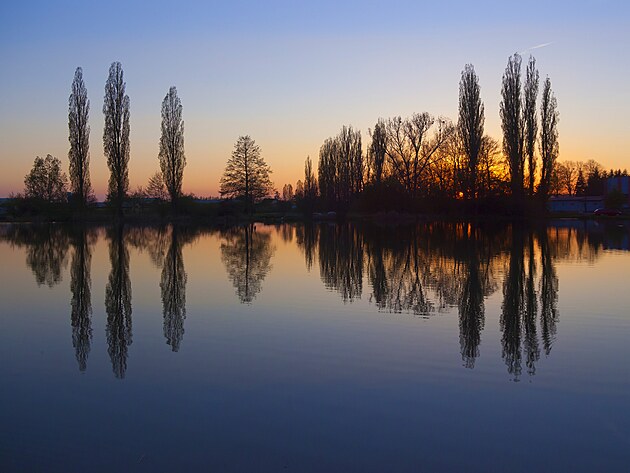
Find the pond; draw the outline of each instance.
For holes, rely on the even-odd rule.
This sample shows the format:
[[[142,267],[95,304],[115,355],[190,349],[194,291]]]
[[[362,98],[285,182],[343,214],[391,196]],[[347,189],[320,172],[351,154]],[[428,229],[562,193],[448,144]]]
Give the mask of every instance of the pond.
[[[410,471],[622,471],[630,460],[630,227],[627,223],[566,220],[543,226],[430,222],[408,226],[353,224],[259,224],[233,227],[0,225],[0,379],[0,470],[4,472],[45,471],[313,471]]]

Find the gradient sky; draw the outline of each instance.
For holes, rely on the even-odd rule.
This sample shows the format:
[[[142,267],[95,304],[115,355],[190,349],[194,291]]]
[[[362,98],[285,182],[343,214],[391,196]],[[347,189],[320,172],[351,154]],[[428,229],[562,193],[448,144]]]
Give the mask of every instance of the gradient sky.
[[[320,144],[346,124],[360,129],[365,143],[369,141],[367,131],[379,117],[404,116],[423,111],[456,119],[460,73],[466,63],[473,63],[479,76],[486,113],[486,133],[501,138],[498,111],[501,79],[509,54],[521,52],[526,60],[530,47],[551,43],[533,50],[542,79],[550,76],[560,111],[560,160],[597,160],[606,167],[630,168],[629,86],[630,4],[624,1],[435,1],[424,4],[416,1],[322,1],[141,2],[27,1],[0,4],[0,164],[0,196],[23,190],[23,179],[37,155],[54,154],[67,166],[67,103],[75,68],[82,66],[91,104],[91,171],[93,185],[99,199],[105,195],[108,171],[102,149],[104,83],[112,60],[122,62],[131,104],[130,189],[144,185],[157,168],[161,103],[171,84],[177,87],[184,111],[187,165],[184,175],[184,192],[217,196],[221,174],[238,135],[251,134],[274,171],[272,176],[276,189],[303,177],[303,163],[308,154],[316,161]]]

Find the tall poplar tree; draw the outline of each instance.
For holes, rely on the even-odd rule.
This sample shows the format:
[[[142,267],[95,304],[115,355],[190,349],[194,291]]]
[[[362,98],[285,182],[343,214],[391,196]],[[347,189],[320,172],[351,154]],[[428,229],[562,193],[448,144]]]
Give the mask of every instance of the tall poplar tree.
[[[123,77],[123,70],[120,62],[115,62],[110,65],[109,74],[105,87],[105,92],[103,110],[105,117],[105,123],[103,137],[104,150],[110,172],[108,191],[108,199],[115,205],[118,217],[122,219],[123,213],[122,206],[129,186],[128,171],[129,154],[130,150],[129,137],[130,128],[129,123],[129,98],[125,92],[126,84]]]
[[[479,165],[479,155],[481,148],[485,122],[484,107],[483,103],[481,102],[479,81],[472,64],[467,64],[461,74],[461,78],[459,86],[459,108],[458,131],[467,159],[468,175],[466,190],[468,197],[475,198],[476,194],[477,173]]]
[[[162,117],[159,156],[159,160],[163,179],[170,197],[174,209],[177,201],[181,195],[183,172],[186,162],[184,151],[184,123],[182,117],[182,107],[181,102],[177,94],[177,89],[173,86],[169,90],[162,103],[162,109],[161,113]]]
[[[70,150],[68,154],[70,181],[73,198],[81,207],[85,207],[92,193],[89,169],[89,141],[90,127],[88,122],[90,103],[87,94],[87,90],[83,80],[82,68],[77,66],[69,98],[69,106],[68,119]]]
[[[375,184],[380,185],[383,177],[387,147],[387,137],[386,126],[384,120],[380,119],[377,122],[371,135],[372,140],[369,148],[371,161],[371,170],[373,174],[373,179]]]
[[[559,115],[557,109],[557,102],[551,88],[551,80],[547,77],[543,85],[540,110],[541,127],[540,134],[541,177],[538,193],[543,200],[547,200],[551,187],[551,182],[559,152],[557,124]]]
[[[516,200],[522,200],[524,173],[523,147],[524,131],[521,98],[521,56],[516,53],[510,57],[502,79],[502,100],[500,104],[500,116],[502,121],[503,139],[503,148],[509,165],[512,195]]]
[[[536,109],[536,104],[539,85],[539,74],[535,64],[536,62],[534,57],[530,56],[526,71],[526,77],[524,87],[524,107],[523,111],[524,119],[524,151],[527,158],[528,168],[528,192],[531,197],[534,193],[536,166],[535,150],[538,128]]]

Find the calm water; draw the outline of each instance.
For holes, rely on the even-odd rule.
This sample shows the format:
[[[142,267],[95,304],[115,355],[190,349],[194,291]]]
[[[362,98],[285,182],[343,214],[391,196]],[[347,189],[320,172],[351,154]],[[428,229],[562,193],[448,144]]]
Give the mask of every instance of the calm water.
[[[308,471],[319,472],[346,471],[627,471],[630,460],[630,226],[567,221],[548,227],[430,224],[413,227],[264,225],[226,229],[124,227],[0,226],[0,380],[0,471]]]

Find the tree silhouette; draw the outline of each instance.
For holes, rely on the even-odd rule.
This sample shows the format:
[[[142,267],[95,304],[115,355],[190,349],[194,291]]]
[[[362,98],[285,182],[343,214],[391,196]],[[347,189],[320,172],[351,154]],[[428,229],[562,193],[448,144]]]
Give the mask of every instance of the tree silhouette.
[[[500,322],[502,333],[502,355],[508,368],[508,372],[514,376],[514,380],[518,381],[522,371],[521,337],[524,306],[524,269],[523,234],[520,228],[512,227],[512,249],[510,255],[509,264],[503,287],[503,301]]]
[[[385,263],[385,249],[381,238],[376,238],[372,244],[368,247],[369,262],[368,263],[368,278],[372,286],[372,295],[377,307],[381,310],[386,308],[386,301],[391,291],[389,278],[387,276],[387,269]]]
[[[266,233],[257,232],[253,223],[242,227],[237,227],[227,230],[224,234],[224,240],[221,244],[221,257],[241,303],[251,304],[257,295],[262,289],[262,282],[272,267],[270,262],[275,249],[271,246],[270,235]]]
[[[524,85],[524,105],[523,109],[524,131],[524,151],[527,158],[528,168],[528,191],[530,196],[534,196],[534,189],[536,166],[535,152],[538,127],[536,112],[536,106],[539,84],[539,73],[535,66],[535,58],[530,56],[526,71],[526,77]]]
[[[312,162],[310,156],[306,157],[304,169],[304,182],[302,186],[302,191],[298,200],[302,199],[297,203],[301,204],[302,209],[307,215],[311,215],[315,208],[316,202],[318,195],[318,184],[312,168]],[[296,188],[296,197],[298,197],[298,192]]]
[[[317,234],[317,227],[311,223],[307,223],[305,224],[296,226],[296,239],[298,247],[301,248],[304,253],[305,262],[307,270],[310,272],[314,262],[316,246],[318,237]]]
[[[70,149],[68,154],[71,189],[75,201],[83,208],[87,203],[92,193],[89,169],[90,156],[89,151],[89,141],[90,127],[88,122],[90,104],[83,78],[82,67],[77,67],[72,85],[69,103],[68,121]]]
[[[174,225],[171,234],[171,241],[163,265],[160,285],[164,320],[163,327],[164,333],[167,343],[171,348],[173,352],[178,352],[184,333],[184,320],[186,317],[186,291],[187,275],[184,266],[182,252],[182,242],[179,235],[179,229]]]
[[[111,265],[111,270],[106,288],[105,302],[107,317],[106,335],[109,355],[112,363],[113,372],[117,378],[124,378],[127,366],[128,347],[132,342],[132,324],[131,285],[129,274],[129,254],[124,239],[122,226],[117,226],[109,230],[109,253]]]
[[[56,224],[30,225],[19,224],[6,226],[4,232],[0,232],[1,238],[19,247],[25,247],[26,253],[26,263],[33,273],[38,286],[45,285],[52,287],[62,281],[62,271],[67,265],[67,256],[70,244],[70,239],[66,228]]]
[[[261,156],[260,148],[249,135],[239,137],[232,153],[220,182],[220,195],[235,198],[240,198],[244,200],[246,209],[249,213],[253,212],[253,205],[259,200],[269,195],[274,188],[269,176],[272,171]]]
[[[459,313],[460,341],[461,355],[464,362],[464,366],[468,368],[474,368],[475,361],[479,354],[479,347],[481,340],[481,332],[483,329],[485,321],[485,313],[483,287],[479,269],[479,258],[474,229],[469,239],[467,232],[463,243],[468,249],[467,268],[466,275],[458,305]]]
[[[63,228],[51,225],[41,227],[35,227],[33,230],[36,237],[28,246],[27,255],[27,264],[31,269],[36,279],[38,285],[45,285],[52,287],[62,281],[62,271],[67,265],[67,255],[69,247],[69,239],[67,234]]]
[[[327,288],[337,290],[341,295],[344,302],[360,298],[362,293],[364,259],[362,234],[351,224],[320,227],[319,235],[320,239],[318,248],[319,252],[320,274],[322,280]]]
[[[541,332],[543,347],[547,355],[550,353],[555,337],[557,329],[558,313],[557,307],[558,291],[558,280],[553,261],[548,232],[545,229],[539,236],[541,259],[540,299],[541,319]]]
[[[379,119],[375,125],[373,132],[370,132],[371,138],[372,139],[369,150],[370,162],[370,166],[373,180],[376,185],[380,185],[382,181],[385,167],[385,162],[387,147],[387,139],[386,126],[384,120]]]
[[[480,152],[479,161],[480,166],[479,173],[478,192],[482,195],[487,196],[498,193],[501,188],[504,181],[503,175],[502,162],[503,158],[501,155],[499,142],[486,134],[482,139],[482,143]]]
[[[394,178],[401,184],[412,201],[418,197],[421,185],[427,178],[428,171],[439,158],[439,151],[453,134],[454,129],[450,121],[441,117],[437,119],[425,112],[420,114],[416,113],[404,120],[400,116],[387,120],[386,125],[387,158]]]
[[[502,80],[502,88],[501,92],[502,98],[500,105],[500,114],[502,122],[503,138],[503,149],[508,161],[510,175],[512,194],[517,200],[521,200],[523,192],[523,170],[524,166],[523,155],[524,126],[521,99],[521,56],[517,53],[510,57]]]
[[[479,155],[481,150],[485,120],[483,103],[481,102],[479,81],[472,64],[467,64],[462,72],[459,87],[459,110],[458,131],[464,151],[467,157],[467,172],[468,176],[466,190],[466,195],[474,199],[476,196],[476,190],[477,176],[479,165]]]
[[[177,89],[173,86],[169,90],[162,103],[162,109],[161,113],[162,117],[159,159],[164,183],[169,194],[174,209],[181,194],[183,172],[186,162],[184,151],[184,123],[182,117],[182,107],[181,102],[177,94]]]
[[[534,235],[530,232],[528,236],[529,246],[527,255],[528,259],[527,278],[525,284],[525,299],[524,324],[524,347],[526,354],[526,366],[530,375],[535,374],[535,363],[540,359],[540,352],[536,327],[537,311],[537,296],[535,286],[536,266],[535,262],[534,239]]]
[[[37,199],[48,202],[61,202],[66,200],[67,186],[67,177],[61,170],[61,163],[59,159],[49,154],[44,158],[37,156],[30,172],[26,175],[24,180],[26,197]]]
[[[363,175],[364,169],[360,131],[344,126],[336,137],[327,139],[320,149],[319,166],[319,185],[322,198],[328,207],[343,211],[347,210],[352,196],[360,192],[363,186]]]
[[[71,302],[71,320],[73,345],[80,371],[85,371],[87,366],[87,360],[90,350],[92,335],[91,317],[92,313],[90,268],[91,260],[91,234],[86,228],[82,227],[74,231],[72,240],[74,251],[71,266],[71,278],[70,287],[72,295]]]
[[[540,339],[546,354],[549,354],[556,333],[557,315],[557,299],[558,283],[553,262],[547,229],[543,228],[536,234],[530,232],[526,233],[522,227],[514,226],[512,230],[512,247],[507,274],[504,283],[504,297],[501,319],[503,354],[509,373],[514,375],[514,380],[518,381],[522,370],[523,356],[529,375],[535,375],[536,365],[540,357]],[[569,236],[568,241],[558,240],[558,242],[569,246],[567,253],[558,245],[557,252],[568,257],[575,251],[575,236]],[[539,280],[539,295],[536,290],[536,276],[537,272],[535,239],[539,244],[541,274]],[[540,320],[541,336],[538,335],[537,321],[538,307],[540,307]],[[527,237],[528,249],[525,254],[525,243]],[[540,294],[540,306],[537,300]],[[527,254],[527,266],[525,263]]]
[[[547,77],[543,85],[543,89],[540,109],[541,119],[540,142],[541,170],[541,178],[538,192],[543,200],[547,199],[551,189],[551,182],[559,151],[557,125],[558,121],[557,102],[555,97],[551,89],[551,80]]]
[[[582,168],[578,169],[578,173],[575,185],[575,195],[578,196],[582,196],[586,195],[586,182],[584,178],[584,174]]]
[[[161,171],[157,171],[149,180],[145,192],[148,197],[162,201],[167,199],[168,194],[162,175]]]
[[[561,162],[557,162],[555,166],[555,171],[556,177],[560,191],[565,192],[569,195],[575,195],[578,177],[581,169],[582,163],[577,161],[572,161],[569,160]]]
[[[293,187],[290,183],[284,185],[282,191],[282,200],[288,202],[292,201],[294,197]]]
[[[105,121],[103,136],[104,151],[110,171],[110,175],[108,187],[108,199],[115,205],[118,218],[123,218],[123,202],[129,187],[128,167],[130,147],[129,140],[129,98],[125,92],[126,84],[123,78],[123,72],[121,62],[115,62],[110,66],[108,78],[106,82],[103,110]]]
[[[126,227],[125,235],[126,241],[130,246],[143,252],[147,252],[154,266],[159,269],[163,268],[164,262],[171,240],[170,234],[167,227],[162,224],[157,226],[130,226]]]
[[[337,174],[337,166],[338,155],[336,147],[336,141],[332,138],[327,138],[320,148],[319,157],[318,178],[320,194],[323,204],[328,208],[336,206],[338,195],[336,182],[338,181]]]

